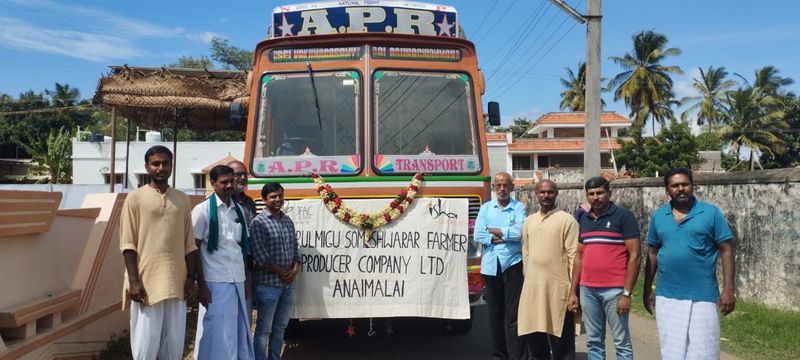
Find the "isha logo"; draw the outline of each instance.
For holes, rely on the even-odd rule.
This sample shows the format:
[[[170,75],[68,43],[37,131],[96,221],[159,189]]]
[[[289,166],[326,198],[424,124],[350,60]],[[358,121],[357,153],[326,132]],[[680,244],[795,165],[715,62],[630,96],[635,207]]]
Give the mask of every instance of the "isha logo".
[[[307,219],[312,217],[311,207],[307,206],[299,206],[289,203],[284,206],[283,210],[285,213],[293,218],[293,220],[303,219]]]
[[[449,213],[442,210],[442,199],[436,199],[435,205],[433,200],[429,202],[428,207],[429,213],[433,219],[437,219],[441,216],[444,216],[450,219],[454,219],[457,218],[457,214],[453,213]]]

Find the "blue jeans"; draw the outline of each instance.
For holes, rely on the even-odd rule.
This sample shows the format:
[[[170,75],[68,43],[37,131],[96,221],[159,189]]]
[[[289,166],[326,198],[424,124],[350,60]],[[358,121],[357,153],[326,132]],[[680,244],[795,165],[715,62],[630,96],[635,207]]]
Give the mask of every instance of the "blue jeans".
[[[587,351],[589,360],[605,360],[605,325],[607,321],[615,347],[617,359],[624,360],[629,360],[633,358],[633,354],[628,322],[628,314],[618,315],[616,311],[617,304],[623,289],[619,287],[590,287],[580,286],[580,302],[583,314],[582,318],[587,337]]]
[[[258,284],[254,284],[254,290],[253,292],[257,314],[256,326],[254,340],[255,360],[280,360],[281,350],[285,329],[288,324],[290,312],[294,298],[294,288],[292,284],[284,287],[278,287]]]

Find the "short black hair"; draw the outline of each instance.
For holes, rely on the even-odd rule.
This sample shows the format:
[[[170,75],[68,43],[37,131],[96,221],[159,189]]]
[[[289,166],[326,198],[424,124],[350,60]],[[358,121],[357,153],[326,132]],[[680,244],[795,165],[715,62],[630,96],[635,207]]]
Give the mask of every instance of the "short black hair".
[[[262,199],[266,199],[269,193],[276,192],[279,190],[283,190],[283,188],[279,183],[275,182],[266,182],[262,188],[261,193]]]
[[[150,147],[146,152],[144,156],[145,164],[149,164],[149,157],[155,154],[164,154],[168,156],[170,161],[170,163],[173,159],[173,154],[170,149],[162,145],[157,145]]]
[[[597,176],[590,178],[586,181],[585,186],[585,190],[593,189],[597,188],[602,187],[607,191],[611,190],[610,189],[610,184],[608,180],[600,176]]]
[[[233,175],[234,172],[232,168],[226,165],[215,165],[211,170],[209,174],[210,174],[210,180],[213,182],[217,181],[218,177],[222,175],[226,175],[228,174]]]
[[[670,170],[665,174],[664,179],[664,183],[665,187],[668,186],[668,182],[669,178],[677,174],[684,174],[689,178],[690,184],[693,184],[693,177],[691,169],[680,167],[678,168],[674,168]]]

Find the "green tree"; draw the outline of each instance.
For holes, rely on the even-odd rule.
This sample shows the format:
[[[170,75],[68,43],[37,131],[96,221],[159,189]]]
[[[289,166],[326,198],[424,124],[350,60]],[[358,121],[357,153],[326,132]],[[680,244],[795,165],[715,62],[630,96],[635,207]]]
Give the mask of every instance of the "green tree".
[[[188,56],[182,55],[176,63],[172,63],[167,65],[167,67],[179,68],[200,69],[213,69],[214,67],[213,61],[208,57],[204,55],[196,58],[192,56]]]
[[[767,65],[755,70],[754,76],[755,78],[752,87],[760,89],[763,96],[769,95],[779,97],[794,97],[793,93],[784,90],[785,87],[794,83],[793,79],[786,77],[779,76],[780,71],[775,67],[771,65]]]
[[[65,84],[56,83],[54,89],[49,89],[40,94],[31,90],[21,93],[18,98],[14,99],[7,95],[0,96],[0,156],[24,158],[28,154],[18,145],[19,141],[30,138],[37,139],[46,139],[52,129],[66,128],[73,129],[78,126],[85,127],[92,123],[90,105],[87,100],[81,100],[79,91]]]
[[[784,120],[788,128],[781,131],[776,131],[775,135],[782,141],[785,146],[783,152],[777,152],[773,154],[768,153],[764,155],[761,162],[765,168],[780,168],[800,166],[800,99],[792,98],[786,101]]]
[[[672,118],[670,107],[672,100],[672,91],[673,83],[670,74],[682,74],[682,70],[677,66],[671,66],[662,64],[668,57],[680,55],[682,51],[678,48],[667,48],[668,39],[665,35],[651,31],[642,31],[633,35],[633,51],[621,57],[613,56],[609,58],[624,70],[612,78],[608,84],[608,88],[614,89],[614,100],[622,99],[630,111],[630,115],[634,120],[634,127],[643,127],[648,119],[660,122],[663,128],[667,120]],[[655,135],[655,127],[653,123],[653,132]]]
[[[771,95],[764,96],[764,90],[760,88],[746,87],[729,93],[726,101],[729,105],[723,116],[724,121],[727,125],[723,126],[720,130],[721,135],[732,152],[736,153],[736,158],[740,159],[741,149],[746,148],[751,150],[749,158],[750,170],[754,169],[756,155],[767,154],[773,156],[782,154],[786,149],[786,143],[775,134],[787,129],[788,125],[784,119],[784,112],[781,108],[781,99]]]
[[[226,39],[216,37],[211,40],[211,49],[212,53],[211,57],[216,61],[221,64],[227,69],[250,70],[252,69],[253,52],[230,45],[227,39]]]
[[[567,79],[561,78],[560,81],[565,89],[561,94],[562,100],[560,104],[560,110],[567,110],[575,112],[581,112],[585,111],[585,98],[586,70],[586,66],[585,62],[579,62],[577,76],[570,67],[564,68],[567,72]],[[601,97],[601,108],[605,107],[605,102]],[[602,87],[601,91],[606,91],[608,90]],[[602,82],[606,79],[602,79],[600,81]]]
[[[617,163],[623,165],[637,177],[646,177],[655,176],[656,173],[663,174],[672,168],[679,167],[692,168],[700,164],[702,160],[698,153],[698,145],[696,139],[691,133],[688,122],[679,121],[671,119],[668,126],[663,128],[661,132],[652,137],[642,137],[642,127],[632,127],[630,131],[632,141],[624,141],[620,139],[621,146],[615,153]]]
[[[28,175],[32,177],[43,177],[37,182],[43,182],[54,184],[71,183],[72,167],[72,133],[63,127],[56,132],[52,129],[46,139],[38,138],[28,138],[26,142],[18,141],[18,143],[32,158],[36,164],[32,167]]]
[[[512,139],[525,138],[534,138],[538,137],[534,134],[528,134],[526,133],[532,122],[532,121],[524,117],[520,117],[513,119],[513,124],[507,127],[500,127],[496,128],[496,132],[512,132]]]
[[[732,90],[738,84],[734,81],[726,78],[728,74],[724,67],[716,68],[709,66],[706,71],[699,67],[700,77],[693,79],[692,87],[700,94],[696,96],[687,96],[680,100],[681,105],[692,104],[685,110],[684,114],[696,112],[696,121],[699,126],[706,126],[706,132],[709,132],[720,124],[726,96],[727,92]]]

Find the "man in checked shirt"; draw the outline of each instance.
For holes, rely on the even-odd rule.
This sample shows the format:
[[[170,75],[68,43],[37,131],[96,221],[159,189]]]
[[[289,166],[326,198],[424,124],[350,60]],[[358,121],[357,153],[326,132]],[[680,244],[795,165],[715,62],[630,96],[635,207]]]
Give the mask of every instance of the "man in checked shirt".
[[[261,192],[265,205],[265,210],[254,219],[251,228],[253,255],[256,264],[252,274],[254,295],[257,316],[254,343],[255,360],[280,360],[284,332],[289,320],[289,316],[294,298],[294,288],[293,283],[300,270],[299,252],[293,222],[281,209],[284,203],[284,190],[280,184],[272,182],[264,184]]]

